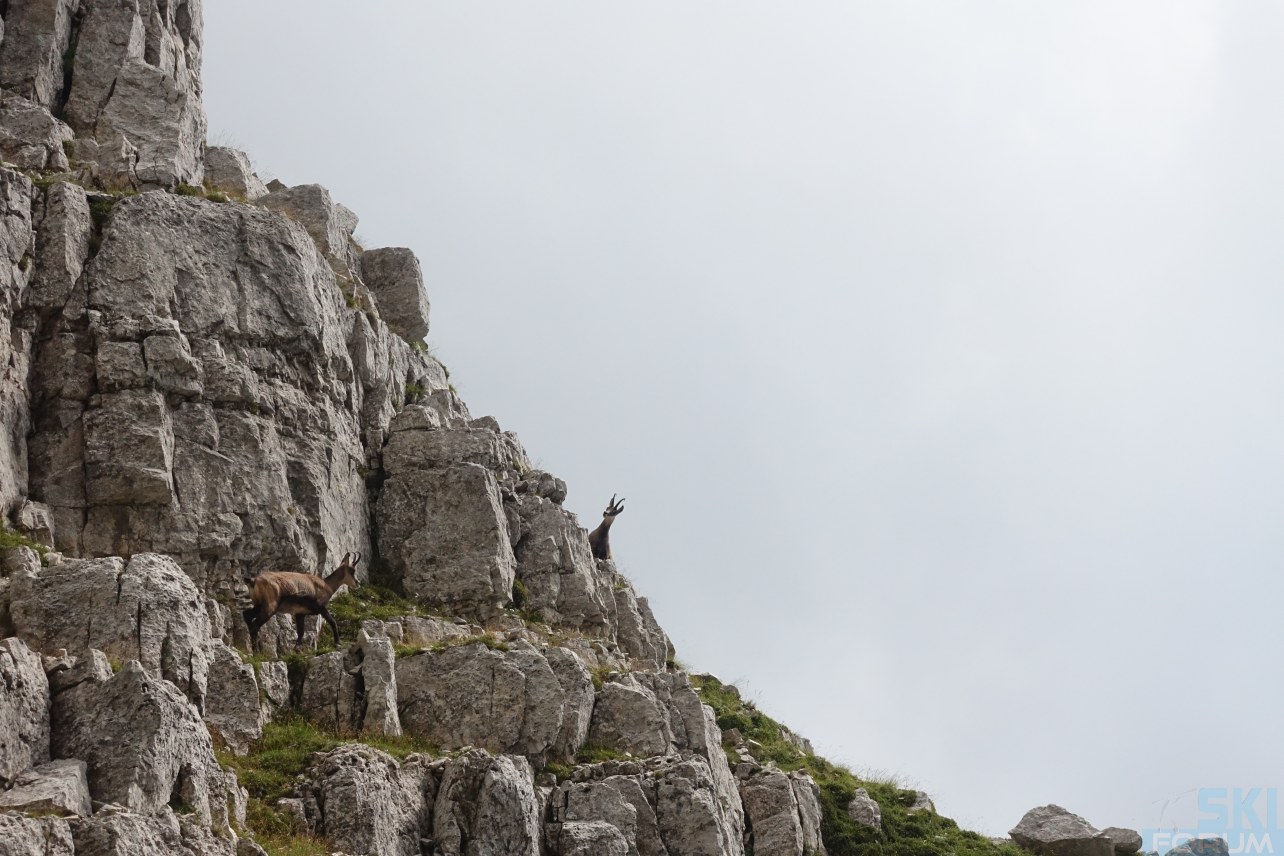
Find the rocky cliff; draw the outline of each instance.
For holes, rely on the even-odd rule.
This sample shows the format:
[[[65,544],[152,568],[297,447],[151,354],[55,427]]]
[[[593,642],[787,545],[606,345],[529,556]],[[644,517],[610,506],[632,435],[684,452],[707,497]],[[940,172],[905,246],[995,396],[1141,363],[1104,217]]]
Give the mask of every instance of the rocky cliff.
[[[473,418],[426,347],[430,308],[418,261],[406,248],[365,249],[352,240],[357,217],[318,185],[264,187],[243,152],[206,146],[201,94],[200,0],[10,0],[0,3],[0,514],[6,520],[0,622],[0,854],[219,854],[328,852],[468,856],[793,856],[881,851],[896,841],[945,841],[950,850],[995,851],[997,845],[957,829],[912,792],[858,782],[712,678],[686,675],[648,604],[610,562],[593,559],[584,527],[564,507],[566,483],[533,467],[518,439],[489,417]],[[301,646],[287,615],[275,617],[252,650],[243,618],[248,580],[266,570],[325,573],[348,551],[361,552],[363,586],[332,601],[343,637],[336,649],[309,618]]]

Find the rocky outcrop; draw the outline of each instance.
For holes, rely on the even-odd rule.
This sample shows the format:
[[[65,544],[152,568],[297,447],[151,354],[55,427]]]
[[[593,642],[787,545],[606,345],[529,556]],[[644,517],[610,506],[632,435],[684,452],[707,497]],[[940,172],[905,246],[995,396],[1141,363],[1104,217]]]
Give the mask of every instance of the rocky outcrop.
[[[74,654],[97,648],[118,661],[137,660],[154,675],[169,680],[198,705],[204,704],[211,653],[211,628],[204,600],[191,579],[168,557],[142,553],[127,561],[115,557],[96,560],[75,560],[13,576],[11,612],[16,632],[36,649],[51,654],[62,648]]]
[[[880,830],[882,825],[881,814],[881,807],[868,793],[865,788],[857,788],[853,799],[847,804],[847,814],[850,819],[858,823],[876,830]]]
[[[518,496],[516,507],[520,519],[521,533],[516,552],[518,575],[526,589],[524,607],[552,625],[569,627],[596,635],[614,636],[616,601],[610,576],[599,572],[590,550],[586,532],[561,505],[529,491]]]
[[[236,652],[225,645],[219,643],[212,646],[212,655],[208,673],[208,692],[205,698],[204,721],[230,749],[239,754],[245,754],[252,742],[261,736],[263,724],[268,717],[261,700],[259,685],[254,667],[244,662]]]
[[[365,252],[360,256],[361,270],[365,282],[377,299],[381,316],[393,332],[410,342],[422,341],[429,333],[429,302],[419,262],[411,250],[404,248],[385,248]]]
[[[33,817],[17,813],[0,810],[0,856],[74,856],[75,847],[68,821],[62,818],[49,816]]]
[[[743,820],[728,810],[732,803],[739,807],[738,797],[722,793],[704,759],[668,757],[634,762],[610,762],[577,768],[573,781],[562,783],[550,797],[550,820],[546,832],[550,847],[558,854],[565,828],[572,824],[572,843],[576,838],[574,824],[605,822],[618,829],[628,844],[627,853],[643,856],[665,856],[676,853],[698,856],[743,856]]]
[[[1083,818],[1057,805],[1050,804],[1032,809],[1024,815],[1020,823],[1008,833],[1016,843],[1030,852],[1044,856],[1112,856],[1115,848],[1112,840],[1100,832]]]
[[[205,185],[225,193],[240,201],[252,202],[268,193],[267,188],[255,173],[248,157],[244,152],[228,147],[210,146],[205,149],[204,170]]]
[[[171,804],[188,806],[203,824],[228,827],[228,780],[214,758],[211,738],[192,704],[169,682],[149,674],[136,660],[128,663],[114,676],[103,654],[94,651],[84,657],[74,681],[62,678],[53,699],[52,753],[55,757],[81,759],[86,763],[90,793],[94,800],[113,803],[144,814],[155,812]]]
[[[147,856],[165,854],[169,856],[233,856],[237,853],[236,838],[233,834],[215,835],[207,828],[193,822],[189,816],[176,814],[167,807],[149,815],[130,812],[117,805],[108,805],[89,818],[75,821],[71,824],[76,856]]]
[[[367,746],[354,744],[340,747],[318,758],[311,766],[306,783],[301,789],[306,816],[313,832],[326,838],[330,846],[344,852],[382,854],[389,856],[418,856],[422,851],[420,840],[431,830],[431,812],[436,793],[436,780],[426,760],[414,755],[401,764],[385,753]]]
[[[809,829],[805,819],[810,814],[819,814],[814,797],[806,807],[800,807],[799,790],[808,799],[809,790],[795,788],[795,776],[776,770],[761,770],[740,781],[740,791],[745,813],[747,840],[751,845],[754,856],[803,856],[807,854],[824,854],[824,849],[814,829]]]
[[[23,772],[50,760],[50,691],[40,657],[18,638],[0,640],[0,788],[9,785]]]
[[[24,176],[9,169],[0,169],[0,513],[7,514],[29,494],[27,437],[31,428],[29,374],[34,343],[34,331],[18,315],[31,273],[30,251],[32,242],[32,183]]]
[[[535,794],[531,766],[523,759],[510,756],[493,756],[479,750],[473,750],[451,760],[444,768],[433,811],[433,839],[439,856],[540,856],[541,810]]]
[[[576,739],[593,701],[584,691],[583,682],[588,680],[587,670],[576,660],[554,655],[556,670],[539,650],[520,643],[511,650],[494,650],[479,642],[435,652],[425,652],[397,660],[396,674],[401,724],[406,731],[446,750],[475,745],[496,752],[517,754],[540,760],[551,757],[566,761],[579,747]]]
[[[0,811],[12,810],[41,815],[86,816],[93,814],[84,762],[75,759],[54,761],[27,771],[17,776],[9,790],[0,791]]]
[[[1118,827],[1107,827],[1101,833],[1111,840],[1116,856],[1131,856],[1141,851],[1143,844],[1142,836],[1135,830]]]

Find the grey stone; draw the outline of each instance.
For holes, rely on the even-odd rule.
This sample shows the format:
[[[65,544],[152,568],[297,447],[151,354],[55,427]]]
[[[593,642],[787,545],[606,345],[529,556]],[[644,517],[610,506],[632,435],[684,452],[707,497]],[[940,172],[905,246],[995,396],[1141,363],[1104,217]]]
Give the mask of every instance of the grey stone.
[[[28,495],[28,436],[32,426],[29,379],[32,369],[34,344],[32,332],[15,319],[15,309],[21,305],[30,274],[32,184],[24,175],[7,169],[0,169],[0,515],[6,515]]]
[[[580,658],[565,648],[549,647],[542,652],[562,688],[563,699],[560,728],[551,750],[551,757],[568,759],[573,758],[586,741],[590,726],[595,695],[592,679],[588,670]]]
[[[400,578],[406,594],[428,605],[482,621],[499,613],[509,600],[515,576],[514,561],[495,475],[480,465],[465,463],[438,469],[390,469],[375,511],[380,533],[380,548],[392,571]],[[403,432],[393,435],[394,440],[409,433],[429,435],[440,432]]]
[[[622,833],[612,824],[602,821],[573,821],[561,824],[559,842],[559,856],[627,856],[630,852],[629,843]]]
[[[740,788],[749,836],[752,843],[754,856],[803,856],[803,835],[797,802],[792,783],[788,774],[778,771],[765,770],[742,782]]]
[[[868,793],[865,788],[857,788],[854,797],[847,806],[847,814],[853,821],[877,830],[881,830],[881,807]]]
[[[64,144],[74,139],[74,132],[65,124],[57,119],[44,107],[20,96],[10,95],[0,99],[0,158],[24,170],[65,170],[69,167]],[[4,51],[0,45],[0,55]]]
[[[1228,844],[1225,838],[1214,836],[1191,839],[1169,851],[1168,856],[1228,856],[1229,852]]]
[[[57,817],[31,817],[14,812],[0,811],[0,856],[74,856],[74,844],[68,820]]]
[[[540,806],[536,799],[531,768],[525,759],[508,756],[492,756],[479,750],[473,750],[449,761],[445,767],[433,809],[433,835],[439,856],[538,856],[540,849]]]
[[[52,510],[45,504],[25,499],[16,513],[16,528],[26,536],[37,543],[50,548],[54,546],[55,519]]]
[[[422,341],[429,333],[429,301],[419,261],[411,250],[404,248],[384,248],[365,251],[360,258],[362,277],[378,301],[381,316],[393,332],[409,341]]]
[[[1113,856],[1114,843],[1081,817],[1057,805],[1050,804],[1032,809],[1025,814],[1018,825],[1008,832],[1013,840],[1024,849],[1042,856]]]
[[[63,309],[77,290],[77,284],[89,253],[93,227],[88,198],[84,189],[74,183],[58,182],[44,192],[43,203],[39,205],[39,222],[36,236],[35,263],[30,286],[24,296],[24,304],[40,308]]]
[[[7,638],[0,642],[0,788],[12,783],[21,773],[50,759],[50,691],[41,659],[21,638]]]
[[[1101,831],[1103,835],[1110,839],[1118,856],[1130,856],[1140,851],[1143,845],[1143,839],[1139,832],[1131,829],[1116,827],[1109,827]]]
[[[801,771],[795,771],[790,774],[798,809],[803,838],[803,851],[818,856],[828,856],[822,837],[822,813],[820,787],[811,776]]]
[[[346,852],[377,854],[381,856],[418,856],[421,852],[420,839],[431,830],[431,810],[436,794],[436,781],[420,757],[415,755],[402,764],[380,750],[358,744],[348,744],[326,753],[312,763],[303,790],[307,795],[303,802],[313,829],[327,840],[329,847]]]
[[[154,390],[126,390],[102,395],[100,407],[84,414],[85,438],[85,462],[89,503],[96,505],[139,504],[168,506],[174,498],[173,466],[174,444],[173,428],[163,394]]]
[[[536,613],[544,620],[556,626],[564,626],[595,635],[611,637],[616,615],[616,598],[609,575],[600,573],[591,553],[586,533],[568,512],[551,500],[528,494],[521,497],[517,506],[522,535],[515,549],[518,576],[526,587],[525,608]]]
[[[14,576],[11,611],[16,630],[38,650],[51,654],[62,648],[75,653],[94,647],[121,661],[136,659],[153,674],[171,681],[199,705],[204,704],[212,640],[208,613],[203,598],[193,583],[170,558],[152,554],[138,554],[126,563],[123,559],[76,560]]]
[[[369,633],[364,628],[358,632],[357,646],[362,653],[361,672],[363,687],[364,712],[361,725],[364,732],[388,736],[400,736],[402,732],[398,710],[398,700],[396,678],[396,660],[391,641],[386,635]]]
[[[594,706],[589,739],[593,745],[644,757],[668,754],[673,749],[674,739],[667,712],[650,687],[643,685],[634,675],[624,675],[605,684],[599,692]]]
[[[53,814],[67,816],[88,816],[93,813],[86,775],[86,764],[82,761],[73,759],[53,761],[22,773],[17,777],[9,790],[0,792],[0,811],[10,810],[38,814]]]
[[[98,811],[93,817],[75,820],[72,824],[76,856],[233,856],[237,853],[235,836],[216,836],[210,830],[193,823],[188,816],[179,816],[167,807],[148,814],[132,812],[118,805],[108,805]]]
[[[573,690],[568,693],[544,656],[529,646],[501,652],[479,643],[400,658],[396,667],[401,727],[446,750],[476,745],[497,752],[518,754],[541,760],[557,745],[565,716],[582,717],[591,700]],[[572,751],[580,747],[562,746]]]
[[[267,189],[255,173],[247,155],[243,152],[233,148],[218,146],[210,146],[205,149],[204,176],[207,185],[241,200],[252,202],[268,193]]]
[[[299,710],[304,716],[325,727],[340,730],[352,730],[361,726],[357,716],[357,682],[353,673],[357,668],[355,664],[344,662],[348,659],[345,653],[336,651],[316,656],[309,660],[299,702]]]
[[[935,813],[935,806],[929,795],[925,792],[921,791],[915,791],[915,798],[913,802],[907,809],[910,814],[923,811]]]
[[[233,649],[221,643],[217,643],[212,646],[208,672],[208,690],[205,698],[204,721],[235,754],[245,755],[252,743],[261,736],[264,714],[254,667],[244,662]]]
[[[143,340],[143,355],[146,363],[148,379],[158,390],[184,395],[199,395],[203,390],[203,369],[200,363],[192,357],[185,338],[181,336],[152,335]]]
[[[93,677],[55,693],[53,703],[52,754],[58,758],[79,758],[87,763],[90,794],[95,801],[112,802],[142,813],[156,812],[175,802],[189,806],[204,825],[227,817],[225,777],[214,758],[211,738],[194,707],[173,684],[150,675],[137,661],[130,661],[112,678]]]
[[[46,0],[46,2],[30,2],[14,3],[6,12],[4,23],[4,38],[0,45],[0,86],[48,109],[54,108],[63,87],[63,57],[71,42],[73,16],[77,6],[76,0]]]
[[[265,702],[269,710],[280,709],[288,704],[290,695],[290,688],[287,664],[281,661],[262,661],[257,664],[256,671],[259,685],[265,697]]]
[[[351,282],[354,259],[351,247],[351,237],[358,221],[350,210],[334,202],[328,190],[321,185],[311,184],[297,186],[271,192],[256,200],[256,204],[280,213],[301,224],[312,238],[320,251],[340,277]]]

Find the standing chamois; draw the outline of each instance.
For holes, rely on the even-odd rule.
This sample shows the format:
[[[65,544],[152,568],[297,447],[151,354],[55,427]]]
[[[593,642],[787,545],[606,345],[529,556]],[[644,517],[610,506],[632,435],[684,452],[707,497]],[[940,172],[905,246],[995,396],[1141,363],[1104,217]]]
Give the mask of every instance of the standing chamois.
[[[319,614],[329,624],[334,636],[336,649],[340,643],[338,625],[327,609],[327,604],[340,587],[356,588],[355,566],[361,559],[360,553],[345,553],[342,563],[325,579],[311,574],[294,572],[266,572],[257,576],[249,586],[253,606],[243,612],[252,640],[251,650],[255,647],[259,630],[274,614],[283,613],[294,615],[297,635],[296,645],[302,641],[304,630],[304,620],[307,616]]]
[[[620,499],[617,504],[614,493],[610,502],[603,514],[603,519],[599,526],[589,534],[588,538],[592,554],[595,559],[612,559],[609,541],[609,530],[614,520],[623,510],[624,499]]]

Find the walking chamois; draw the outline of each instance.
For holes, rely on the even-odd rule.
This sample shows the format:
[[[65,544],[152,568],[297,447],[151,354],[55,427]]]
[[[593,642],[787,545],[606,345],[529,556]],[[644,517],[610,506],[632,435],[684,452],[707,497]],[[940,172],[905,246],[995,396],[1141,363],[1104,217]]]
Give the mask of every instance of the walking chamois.
[[[624,499],[620,499],[617,504],[614,493],[610,502],[603,514],[603,519],[599,526],[590,533],[588,537],[592,554],[595,559],[612,559],[609,541],[609,530],[614,520],[623,510]]]
[[[252,640],[251,650],[256,645],[258,633],[262,626],[278,612],[294,615],[297,636],[296,645],[303,640],[304,620],[309,615],[321,615],[333,632],[336,649],[340,645],[339,631],[336,622],[326,607],[337,590],[345,585],[354,590],[357,586],[355,566],[361,559],[360,553],[345,553],[343,560],[331,574],[324,578],[310,574],[295,572],[267,572],[259,574],[250,585],[250,594],[253,606],[243,612]]]

